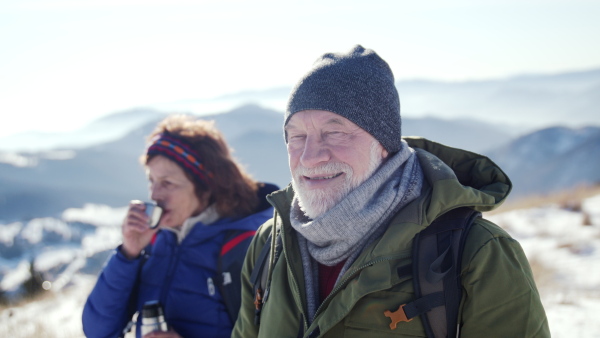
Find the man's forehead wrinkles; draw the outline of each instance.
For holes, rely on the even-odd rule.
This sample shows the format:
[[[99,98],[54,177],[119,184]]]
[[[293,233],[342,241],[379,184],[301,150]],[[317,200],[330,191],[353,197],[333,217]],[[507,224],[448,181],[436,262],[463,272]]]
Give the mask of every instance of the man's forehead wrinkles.
[[[348,123],[340,118],[336,117],[333,117],[329,119],[324,123],[327,124],[335,124],[339,125],[344,126],[348,125]]]
[[[323,122],[319,122],[318,119],[310,118],[306,119],[302,121],[298,120],[298,121],[291,120],[284,128],[286,130],[297,129],[301,129],[304,127],[309,127],[314,126],[316,127],[326,125],[334,125],[347,126],[351,124],[346,121],[342,118],[336,117],[331,117]]]

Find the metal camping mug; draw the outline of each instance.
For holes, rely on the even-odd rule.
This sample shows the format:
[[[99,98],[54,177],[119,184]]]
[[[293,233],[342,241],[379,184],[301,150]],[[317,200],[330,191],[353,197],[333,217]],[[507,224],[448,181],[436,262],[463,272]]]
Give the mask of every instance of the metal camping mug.
[[[159,205],[154,202],[147,202],[139,201],[139,202],[144,204],[145,206],[145,212],[146,214],[149,218],[149,225],[151,229],[157,228],[159,224],[161,219],[163,210]]]

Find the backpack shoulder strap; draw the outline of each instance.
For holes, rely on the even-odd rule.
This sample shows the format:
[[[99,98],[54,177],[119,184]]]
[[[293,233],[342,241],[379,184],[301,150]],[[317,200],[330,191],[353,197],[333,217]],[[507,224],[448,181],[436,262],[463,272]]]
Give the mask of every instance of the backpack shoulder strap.
[[[237,318],[241,304],[241,271],[246,252],[255,233],[255,230],[231,230],[226,233],[224,243],[221,248],[218,260],[218,284],[220,292],[230,317],[234,324]]]
[[[263,304],[266,302],[269,294],[270,280],[272,269],[280,255],[282,248],[282,241],[280,233],[278,231],[275,235],[275,241],[273,241],[273,234],[270,233],[255,263],[250,279],[253,286],[253,290],[255,297],[254,306],[255,304],[255,315],[254,322],[258,327],[260,324],[260,316]],[[273,255],[273,259],[271,259],[271,255]],[[274,247],[273,246],[273,242],[275,242]]]
[[[462,287],[460,277],[462,254],[466,237],[475,219],[481,217],[481,213],[469,208],[464,207],[449,211],[438,218],[424,230],[417,234],[413,240],[413,258],[412,269],[416,300],[403,306],[408,319],[420,315],[428,337],[457,337],[459,328],[458,321],[458,314],[462,293]]]

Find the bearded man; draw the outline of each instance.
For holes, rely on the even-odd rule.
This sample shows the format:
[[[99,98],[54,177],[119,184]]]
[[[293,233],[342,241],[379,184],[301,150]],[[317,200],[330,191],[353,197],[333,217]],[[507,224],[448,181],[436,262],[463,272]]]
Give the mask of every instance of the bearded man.
[[[232,337],[424,337],[431,333],[426,330],[425,320],[418,316],[411,319],[395,320],[392,315],[416,297],[411,275],[399,273],[413,261],[413,238],[439,217],[454,209],[466,207],[479,211],[488,211],[500,206],[511,190],[510,180],[493,162],[484,156],[448,147],[420,138],[402,138],[399,100],[390,66],[373,51],[356,45],[349,53],[324,53],[294,88],[290,96],[285,116],[284,131],[292,177],[292,185],[266,197],[275,209],[275,216],[260,228],[247,253],[242,275],[242,306]],[[460,276],[462,294],[456,326],[460,337],[549,337],[549,331],[546,316],[527,260],[519,244],[500,228],[479,217],[470,228],[464,247]],[[261,253],[267,251],[267,289],[256,291],[255,277]]]

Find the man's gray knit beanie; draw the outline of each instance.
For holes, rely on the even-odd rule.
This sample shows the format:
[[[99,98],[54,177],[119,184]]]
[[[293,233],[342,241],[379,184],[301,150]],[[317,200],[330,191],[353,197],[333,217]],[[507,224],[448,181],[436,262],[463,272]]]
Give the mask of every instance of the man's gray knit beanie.
[[[373,51],[358,45],[347,53],[328,53],[321,56],[314,64],[312,68],[297,84],[292,91],[286,108],[284,127],[288,122],[290,118],[294,113],[305,110],[325,110],[345,117],[372,135],[390,153],[395,153],[400,149],[401,141],[401,125],[399,96],[394,83],[394,77],[388,64]]]

